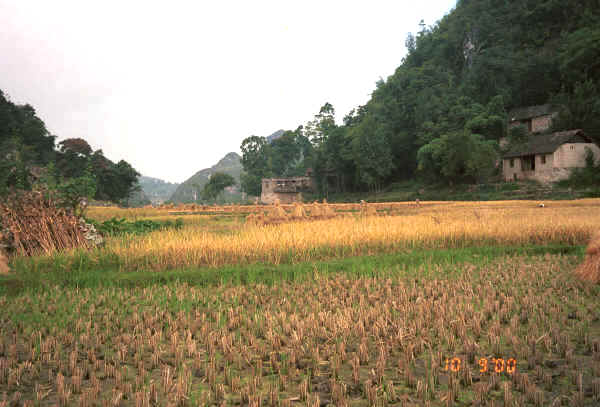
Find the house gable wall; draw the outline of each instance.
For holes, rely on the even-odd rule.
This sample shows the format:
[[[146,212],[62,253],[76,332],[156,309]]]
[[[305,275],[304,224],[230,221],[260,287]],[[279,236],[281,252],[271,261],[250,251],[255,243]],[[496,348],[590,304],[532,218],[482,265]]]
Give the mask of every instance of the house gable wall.
[[[514,166],[510,168],[510,159],[507,158],[503,159],[503,178],[507,181],[511,181],[515,180],[515,174],[517,180],[530,179],[545,183],[553,182],[568,178],[573,168],[584,167],[585,163],[586,147],[592,150],[597,160],[600,159],[600,148],[592,143],[567,143],[562,145],[552,154],[539,154],[535,156],[535,171],[523,171],[522,166],[522,159],[518,157],[513,158],[514,162]],[[545,163],[542,163],[543,157],[545,155]]]
[[[594,154],[596,159],[600,159],[600,148],[593,143],[567,143],[560,146],[554,153],[554,168],[567,168],[584,167],[585,165],[586,148],[590,148]]]

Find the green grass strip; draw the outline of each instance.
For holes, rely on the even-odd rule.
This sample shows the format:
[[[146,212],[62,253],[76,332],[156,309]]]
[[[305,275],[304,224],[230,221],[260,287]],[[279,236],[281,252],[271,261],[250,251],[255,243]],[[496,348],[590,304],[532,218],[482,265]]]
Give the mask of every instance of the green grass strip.
[[[460,266],[469,263],[477,266],[485,264],[494,259],[505,256],[539,256],[547,254],[557,254],[583,256],[585,248],[581,246],[559,245],[552,246],[492,247],[476,247],[449,249],[422,249],[406,250],[390,254],[351,257],[326,261],[276,265],[268,264],[233,265],[216,268],[203,267],[179,269],[161,272],[140,270],[135,272],[124,272],[114,268],[99,269],[82,267],[77,271],[61,271],[41,272],[34,270],[20,270],[12,275],[0,276],[0,295],[14,296],[24,292],[43,291],[57,286],[67,289],[106,287],[145,287],[157,284],[186,283],[195,286],[212,286],[224,284],[251,284],[260,283],[269,285],[282,281],[301,281],[337,273],[347,273],[357,277],[370,276],[400,276],[410,278],[450,277],[451,273],[460,272]],[[446,276],[436,274],[437,265],[454,265],[458,267],[445,267]]]

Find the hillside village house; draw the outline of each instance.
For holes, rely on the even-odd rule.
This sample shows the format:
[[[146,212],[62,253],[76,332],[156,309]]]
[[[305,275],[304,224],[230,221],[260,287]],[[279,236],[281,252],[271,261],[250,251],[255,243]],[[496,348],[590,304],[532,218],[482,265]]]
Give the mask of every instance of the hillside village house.
[[[553,118],[560,112],[560,107],[548,104],[514,109],[508,113],[508,127],[524,126],[528,132],[528,141],[518,146],[514,146],[502,157],[503,163],[503,178],[507,181],[530,179],[545,183],[553,182],[568,178],[573,168],[584,167],[587,149],[590,149],[597,159],[600,158],[600,148],[581,130],[572,130],[553,133],[549,133]],[[506,139],[500,139],[500,146],[506,146]]]
[[[585,166],[586,149],[590,149],[597,159],[600,158],[600,148],[585,136],[582,130],[572,130],[556,133],[531,135],[526,143],[513,148],[503,156],[503,176],[506,181],[530,179],[545,183],[553,182],[568,178],[573,168]]]
[[[547,104],[544,105],[532,106],[514,109],[508,113],[509,129],[521,125],[525,127],[529,133],[535,133],[545,131],[550,128],[552,120],[558,113],[560,109],[558,106]]]

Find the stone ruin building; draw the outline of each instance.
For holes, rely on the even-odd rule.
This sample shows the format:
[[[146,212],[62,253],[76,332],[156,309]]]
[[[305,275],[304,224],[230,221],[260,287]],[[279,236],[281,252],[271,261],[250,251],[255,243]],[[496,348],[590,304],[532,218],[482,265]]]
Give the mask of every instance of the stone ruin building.
[[[302,192],[310,192],[314,191],[314,185],[312,177],[305,176],[303,177],[279,178],[268,178],[262,179],[262,183],[261,202],[264,204],[273,204],[277,200],[283,204],[287,204],[302,201]]]

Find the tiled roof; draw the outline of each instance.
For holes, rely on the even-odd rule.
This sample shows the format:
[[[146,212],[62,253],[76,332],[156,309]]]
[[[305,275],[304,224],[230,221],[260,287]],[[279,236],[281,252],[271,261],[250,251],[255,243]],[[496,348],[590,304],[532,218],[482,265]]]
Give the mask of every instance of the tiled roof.
[[[567,143],[592,143],[591,139],[585,136],[582,130],[578,129],[549,134],[535,135],[530,136],[527,142],[513,147],[502,158],[511,158],[529,155],[553,153],[561,145]]]
[[[519,121],[552,114],[557,112],[561,109],[559,106],[548,104],[532,106],[527,107],[515,108],[508,112],[508,118],[509,122],[515,121]]]

